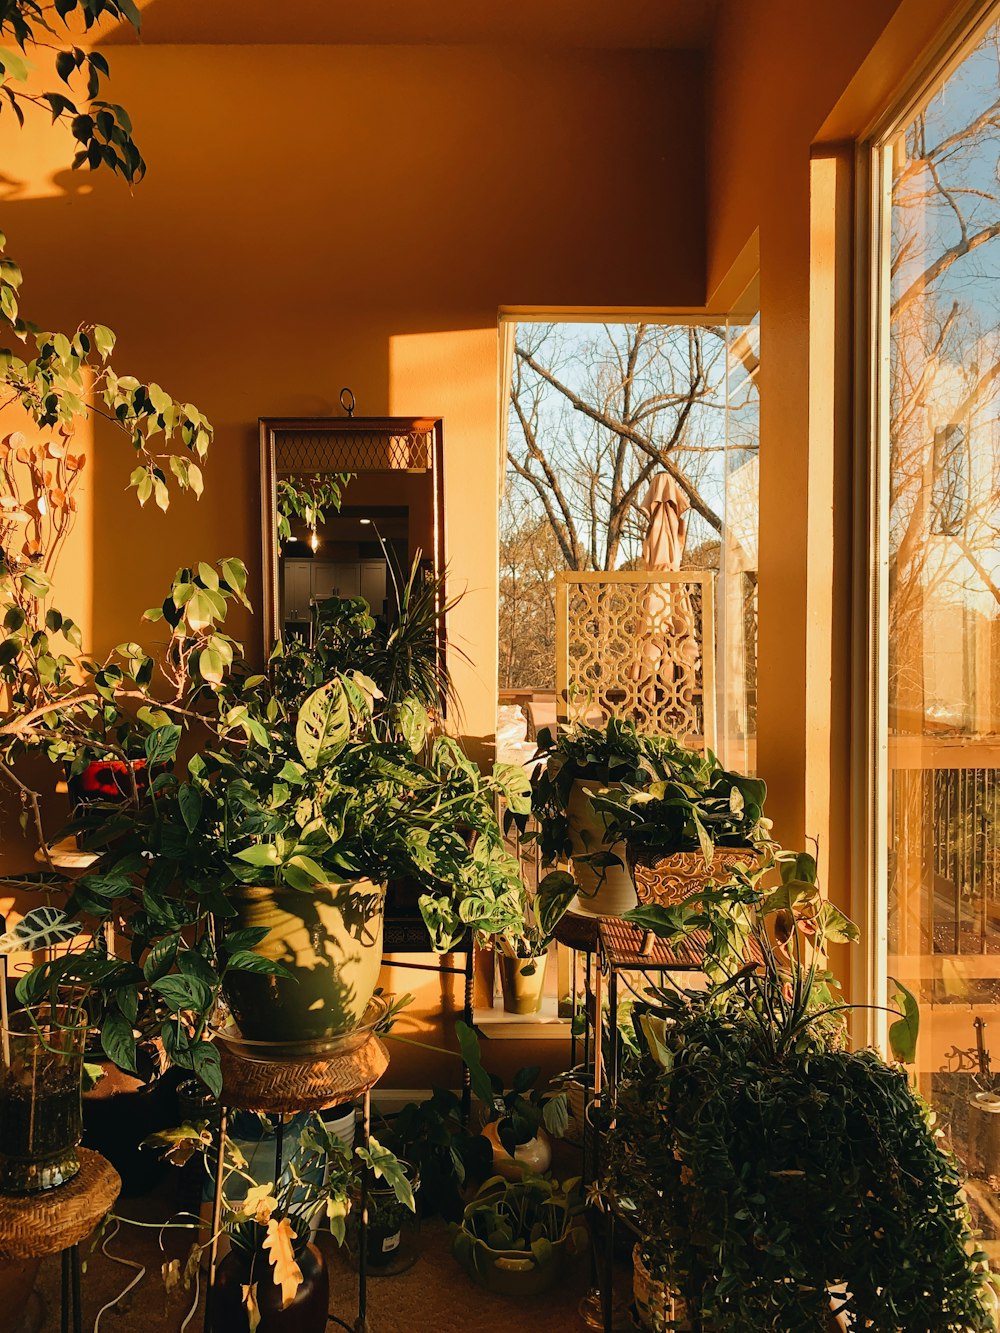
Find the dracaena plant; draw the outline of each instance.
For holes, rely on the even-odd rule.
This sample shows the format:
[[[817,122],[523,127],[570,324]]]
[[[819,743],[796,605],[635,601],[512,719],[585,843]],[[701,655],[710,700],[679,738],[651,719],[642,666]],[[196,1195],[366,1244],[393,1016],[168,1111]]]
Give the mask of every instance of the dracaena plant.
[[[657,987],[634,1011],[643,1056],[616,1097],[604,1188],[641,1234],[645,1263],[683,1296],[692,1328],[735,1333],[822,1329],[837,1312],[852,1326],[904,1333],[914,1329],[980,1331],[994,1329],[987,1259],[974,1245],[958,1164],[940,1142],[927,1107],[912,1088],[903,1064],[914,1059],[918,1014],[914,998],[897,983],[889,1035],[894,1060],[887,1063],[873,1050],[850,1050],[843,1017],[848,1009],[823,961],[828,944],[857,940],[857,930],[819,891],[812,856],[780,853],[781,884],[768,888],[764,871],[735,871],[729,881],[672,908],[635,908],[630,918],[671,941],[709,929],[709,970],[717,983],[706,992]]]

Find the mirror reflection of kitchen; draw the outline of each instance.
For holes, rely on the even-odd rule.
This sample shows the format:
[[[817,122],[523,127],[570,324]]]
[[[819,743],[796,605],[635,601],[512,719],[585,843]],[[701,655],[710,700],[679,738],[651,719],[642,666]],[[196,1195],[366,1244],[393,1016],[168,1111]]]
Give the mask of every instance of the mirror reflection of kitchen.
[[[340,512],[328,511],[313,532],[302,518],[291,518],[291,537],[282,544],[278,564],[279,616],[285,638],[308,638],[315,613],[321,615],[323,602],[334,598],[345,599],[364,598],[376,620],[388,625],[395,620],[396,608],[393,579],[386,560],[387,551],[404,578],[418,547],[426,554],[433,550],[433,512],[429,524],[421,520],[428,507],[417,502],[424,478],[410,474],[369,473],[354,475],[345,488]]]

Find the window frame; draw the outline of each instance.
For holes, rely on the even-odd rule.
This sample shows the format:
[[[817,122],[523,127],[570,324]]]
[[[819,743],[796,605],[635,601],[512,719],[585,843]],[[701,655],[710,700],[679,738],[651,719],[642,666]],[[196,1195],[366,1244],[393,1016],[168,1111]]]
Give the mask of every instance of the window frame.
[[[889,415],[889,311],[888,278],[891,235],[892,143],[1000,17],[1000,0],[979,0],[966,8],[944,29],[907,86],[858,142],[855,157],[855,398],[853,635],[852,728],[853,815],[851,912],[861,931],[862,941],[852,975],[851,999],[866,1006],[852,1014],[852,1034],[856,1041],[887,1049],[888,1012],[888,649],[889,564],[888,559]]]

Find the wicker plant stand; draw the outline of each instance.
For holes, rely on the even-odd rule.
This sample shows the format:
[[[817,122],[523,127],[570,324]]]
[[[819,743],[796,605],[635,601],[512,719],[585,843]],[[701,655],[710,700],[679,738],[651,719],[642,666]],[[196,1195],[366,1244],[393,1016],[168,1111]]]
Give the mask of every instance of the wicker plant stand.
[[[369,1145],[371,1122],[371,1090],[388,1068],[388,1050],[373,1031],[366,1036],[343,1051],[299,1059],[287,1058],[289,1047],[278,1048],[286,1058],[267,1059],[264,1049],[251,1060],[218,1037],[223,1079],[208,1284],[210,1293],[216,1279],[218,1239],[221,1221],[228,1119],[230,1110],[253,1110],[284,1116],[303,1111],[316,1111],[362,1098],[362,1130],[365,1147]],[[353,1333],[368,1333],[367,1312],[367,1214],[370,1179],[369,1167],[361,1172],[361,1215],[359,1227],[358,1314]],[[283,1169],[283,1122],[279,1117],[276,1129],[274,1179],[279,1180]],[[210,1328],[210,1301],[206,1301],[205,1333],[225,1333]],[[352,1332],[348,1325],[330,1315],[329,1322]]]
[[[109,1211],[118,1197],[122,1182],[113,1167],[97,1153],[79,1148],[80,1170],[69,1182],[54,1189],[23,1196],[0,1195],[0,1259],[35,1259],[58,1253],[62,1255],[61,1313],[60,1333],[82,1333],[79,1245]]]

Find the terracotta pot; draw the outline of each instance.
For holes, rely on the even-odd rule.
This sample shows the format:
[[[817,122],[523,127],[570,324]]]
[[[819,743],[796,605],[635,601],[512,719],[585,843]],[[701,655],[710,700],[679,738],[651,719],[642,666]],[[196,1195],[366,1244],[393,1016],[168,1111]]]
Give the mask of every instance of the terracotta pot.
[[[496,1122],[491,1121],[484,1126],[481,1133],[491,1143],[493,1150],[493,1165],[495,1173],[511,1181],[518,1181],[526,1174],[543,1174],[551,1164],[552,1156],[551,1143],[544,1129],[539,1129],[535,1137],[523,1144],[517,1146],[513,1158],[501,1143]]]
[[[268,1255],[260,1250],[251,1258],[241,1250],[232,1249],[218,1266],[215,1285],[210,1292],[206,1316],[206,1330],[210,1333],[249,1333],[250,1328],[243,1292],[243,1287],[255,1282],[260,1321],[256,1333],[325,1333],[329,1300],[329,1277],[322,1255],[315,1246],[309,1245],[296,1258],[304,1278],[288,1307],[281,1309],[281,1288],[274,1283]]]
[[[547,955],[528,959],[512,958],[502,953],[499,957],[501,986],[503,995],[503,1007],[506,1012],[517,1014],[532,1014],[540,1011],[544,989]]]
[[[303,1041],[348,1032],[359,1023],[377,986],[382,957],[385,886],[363,879],[349,883],[321,885],[309,893],[283,888],[242,886],[231,891],[231,900],[237,910],[235,927],[268,927],[268,934],[252,951],[282,965],[293,975],[287,978],[247,972],[231,972],[223,990],[242,1035],[249,1040],[287,1042]]]
[[[600,852],[607,852],[619,857],[622,865],[599,868],[574,860],[572,870],[580,891],[570,904],[568,911],[585,916],[619,916],[636,905],[636,895],[631,876],[625,863],[626,853],[623,842],[607,846],[603,841],[605,826],[603,818],[593,810],[588,796],[601,788],[601,783],[589,780],[576,780],[567,807],[573,857]]]

